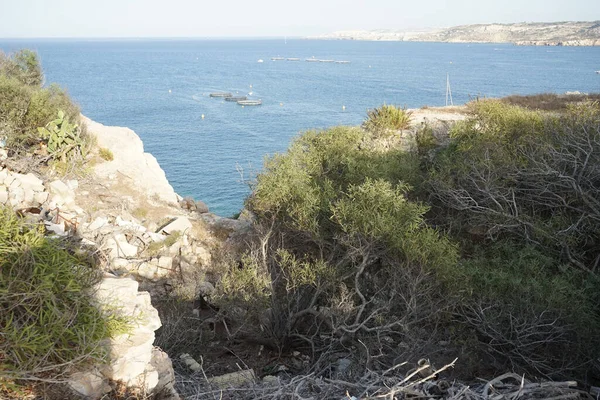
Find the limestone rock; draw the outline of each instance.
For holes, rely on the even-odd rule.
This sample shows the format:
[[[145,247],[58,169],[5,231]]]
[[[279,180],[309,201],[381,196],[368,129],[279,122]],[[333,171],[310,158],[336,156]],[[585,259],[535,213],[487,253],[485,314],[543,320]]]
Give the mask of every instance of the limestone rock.
[[[155,388],[155,392],[159,393],[159,398],[166,400],[178,400],[179,396],[174,388],[175,382],[175,376],[171,360],[170,359],[167,354],[158,348],[154,347],[152,353],[151,365],[158,374],[158,382]]]
[[[73,374],[69,377],[68,384],[70,388],[82,396],[87,399],[96,399],[101,398],[102,395],[111,391],[111,387],[106,381],[100,372],[94,369],[94,370],[87,372],[78,372]]]
[[[162,201],[176,204],[178,200],[176,195],[165,174],[154,157],[150,154],[144,152],[143,144],[140,138],[130,129],[126,128],[105,126],[82,116],[83,123],[87,125],[88,131],[96,135],[99,146],[109,149],[114,154],[114,160],[109,163],[100,163],[95,166],[95,173],[100,177],[113,180],[118,176],[127,181],[128,184],[133,185],[150,196],[155,196]]]
[[[159,382],[159,372],[150,365],[153,353],[154,331],[162,325],[157,310],[151,305],[150,296],[147,292],[137,292],[138,283],[131,278],[117,278],[108,274],[97,286],[94,297],[100,308],[115,313],[115,307],[120,314],[129,318],[132,324],[127,333],[112,337],[108,345],[109,351],[109,364],[102,368],[102,375],[106,378],[121,381],[130,386],[136,386],[143,385],[146,392],[151,392]]]
[[[128,243],[126,238],[124,234],[117,234],[112,237],[108,239],[105,243],[106,248],[109,250],[112,258],[123,257],[135,257],[138,251],[138,247]]]
[[[29,188],[36,192],[40,192],[44,191],[43,181],[36,176],[32,173],[29,173],[25,175],[19,175],[17,179],[21,182],[21,186],[25,188]]]
[[[184,217],[179,217],[174,220],[162,228],[161,231],[167,234],[171,234],[177,231],[184,233],[192,228],[192,225],[188,218]]]
[[[97,217],[87,228],[88,230],[93,231],[97,230],[106,225],[109,223],[108,219],[104,217]]]
[[[0,203],[4,204],[8,202],[9,196],[9,195],[5,186],[0,186]]]
[[[208,382],[220,388],[224,388],[244,385],[245,384],[254,382],[255,378],[254,370],[250,369],[234,372],[214,377],[208,379]]]
[[[194,372],[198,372],[202,369],[201,365],[188,354],[184,353],[180,355],[180,358],[189,369]]]

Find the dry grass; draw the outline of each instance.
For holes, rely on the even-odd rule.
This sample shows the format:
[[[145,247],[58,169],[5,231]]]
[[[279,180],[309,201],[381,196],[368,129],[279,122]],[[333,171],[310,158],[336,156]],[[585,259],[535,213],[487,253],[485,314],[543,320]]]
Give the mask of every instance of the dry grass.
[[[519,106],[535,110],[552,111],[566,111],[568,104],[579,103],[586,101],[600,101],[600,93],[580,94],[570,94],[540,93],[542,94],[528,95],[512,95],[499,99],[507,104]]]

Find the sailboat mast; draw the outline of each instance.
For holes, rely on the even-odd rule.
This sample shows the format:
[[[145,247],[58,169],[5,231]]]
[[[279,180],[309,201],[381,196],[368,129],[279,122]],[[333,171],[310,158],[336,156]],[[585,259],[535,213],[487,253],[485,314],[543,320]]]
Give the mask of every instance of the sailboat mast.
[[[446,106],[448,106],[449,104],[448,100],[450,100],[450,105],[454,105],[453,104],[452,94],[451,90],[449,78],[449,73],[447,73],[447,78],[446,97]]]

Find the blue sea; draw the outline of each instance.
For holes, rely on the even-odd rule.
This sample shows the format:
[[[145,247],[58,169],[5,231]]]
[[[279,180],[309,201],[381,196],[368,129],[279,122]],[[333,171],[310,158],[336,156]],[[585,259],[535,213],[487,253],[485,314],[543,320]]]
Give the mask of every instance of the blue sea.
[[[87,116],[104,124],[130,127],[143,139],[146,150],[157,158],[172,185],[179,194],[202,200],[218,215],[229,216],[239,211],[249,191],[249,183],[262,166],[265,156],[285,151],[292,139],[302,131],[340,125],[359,125],[365,117],[366,110],[385,103],[413,107],[445,105],[446,75],[449,74],[454,103],[462,104],[478,96],[494,97],[507,95],[573,91],[600,92],[600,76],[593,71],[600,70],[600,47],[522,47],[510,45],[288,40],[16,40],[0,39],[0,48],[6,52],[25,47],[37,50],[41,57],[47,82],[55,82],[66,88]],[[262,100],[262,107],[246,107],[209,97],[209,92],[226,91]],[[313,57],[320,59],[347,60],[350,64],[304,62]],[[299,57],[302,61],[271,61],[272,57]]]

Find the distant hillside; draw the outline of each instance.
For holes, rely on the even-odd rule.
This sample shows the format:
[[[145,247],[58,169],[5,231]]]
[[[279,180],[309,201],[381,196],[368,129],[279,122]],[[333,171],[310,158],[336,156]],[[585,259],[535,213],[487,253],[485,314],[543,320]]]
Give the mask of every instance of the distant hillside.
[[[311,39],[363,40],[380,41],[413,41],[432,42],[511,43],[519,45],[583,46],[600,46],[600,21],[592,21],[589,22],[522,23],[508,24],[487,24],[467,25],[424,31],[412,31],[378,30],[366,31],[362,30],[352,31],[341,31],[310,38]]]

